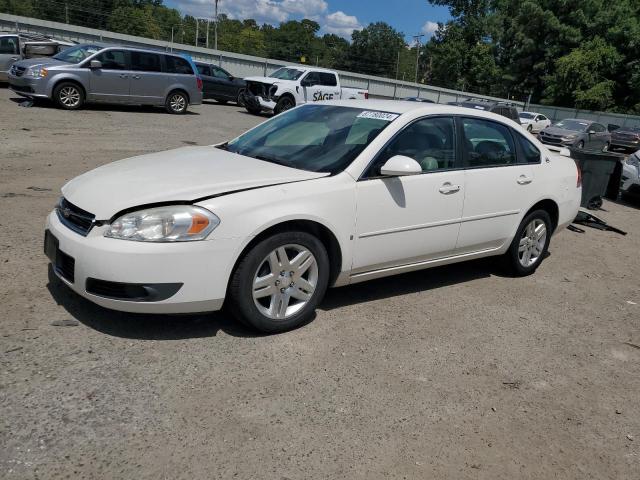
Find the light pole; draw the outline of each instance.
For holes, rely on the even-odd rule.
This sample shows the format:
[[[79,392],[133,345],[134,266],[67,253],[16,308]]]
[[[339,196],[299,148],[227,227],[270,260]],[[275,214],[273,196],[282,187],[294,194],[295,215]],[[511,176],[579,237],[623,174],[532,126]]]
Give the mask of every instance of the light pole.
[[[419,82],[418,81],[418,66],[419,62],[420,44],[420,38],[426,36],[423,34],[413,35],[416,45],[416,50],[417,50],[416,54],[416,58],[415,79],[415,83]]]
[[[218,48],[218,6],[219,0],[214,0],[215,5],[214,14],[215,21],[214,26],[214,49],[217,50]]]

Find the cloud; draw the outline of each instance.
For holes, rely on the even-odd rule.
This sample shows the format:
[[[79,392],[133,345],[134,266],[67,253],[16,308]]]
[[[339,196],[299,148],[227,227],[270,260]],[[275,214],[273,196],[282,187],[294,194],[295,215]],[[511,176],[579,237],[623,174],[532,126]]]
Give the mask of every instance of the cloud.
[[[361,30],[363,27],[355,16],[348,15],[341,11],[337,11],[327,15],[324,20],[323,30],[327,33],[339,35],[339,36],[350,39],[351,35],[354,30]]]
[[[430,21],[427,21],[423,26],[421,31],[429,37],[433,35],[437,30],[439,26],[438,27],[438,23]]]
[[[242,19],[254,18],[258,23],[275,24],[286,21],[291,17],[303,17],[317,20],[328,11],[328,3],[324,0],[219,0],[218,10],[220,14],[224,13],[231,18]],[[214,17],[214,0],[174,0],[175,7],[184,13],[198,17],[209,18]]]

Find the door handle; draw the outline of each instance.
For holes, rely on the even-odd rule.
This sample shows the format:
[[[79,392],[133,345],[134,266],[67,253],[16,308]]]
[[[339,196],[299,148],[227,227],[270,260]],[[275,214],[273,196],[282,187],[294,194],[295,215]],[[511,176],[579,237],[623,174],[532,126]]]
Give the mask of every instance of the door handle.
[[[11,57],[11,60],[19,60],[20,57]]]
[[[449,182],[445,182],[439,189],[439,192],[446,195],[458,192],[461,188],[460,185],[453,185]]]
[[[526,185],[532,183],[533,179],[525,175],[518,176],[517,183],[521,185]]]
[[[142,78],[138,75],[133,75],[132,78],[135,79],[139,79]]]
[[[124,74],[120,74],[119,77],[124,79],[129,77],[127,76],[129,75]]]

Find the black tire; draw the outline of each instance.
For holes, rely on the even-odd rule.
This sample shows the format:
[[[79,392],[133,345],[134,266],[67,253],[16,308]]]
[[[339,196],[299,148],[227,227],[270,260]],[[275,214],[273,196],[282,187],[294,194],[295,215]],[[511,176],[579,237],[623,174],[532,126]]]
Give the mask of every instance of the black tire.
[[[261,332],[268,333],[274,333],[287,331],[305,324],[314,318],[316,307],[323,298],[327,289],[329,278],[329,260],[327,252],[321,241],[310,233],[295,231],[274,234],[263,240],[249,250],[240,261],[232,276],[228,290],[229,307],[234,316],[243,323]],[[272,252],[285,245],[298,245],[305,248],[315,257],[317,268],[317,280],[313,292],[305,305],[298,311],[286,317],[279,319],[272,318],[261,312],[253,298],[254,278],[265,265],[265,259]],[[286,278],[276,275],[274,279]],[[271,298],[263,297],[269,303]],[[289,289],[285,288],[280,291]]]
[[[288,95],[283,95],[278,101],[274,109],[274,114],[278,115],[279,114],[285,111],[295,107],[295,101],[292,97]]]
[[[80,85],[74,82],[61,82],[54,88],[53,95],[53,100],[58,107],[67,110],[75,110],[79,109],[84,105],[85,99],[84,91]]]
[[[243,99],[243,96],[246,90],[242,89],[240,90],[239,91],[236,100],[237,105],[243,107],[245,106],[245,103]]]
[[[168,113],[173,114],[181,115],[186,113],[188,108],[189,103],[188,96],[183,92],[179,90],[176,90],[169,93],[165,102],[165,107]]]
[[[610,148],[610,144],[608,141],[603,147],[602,152],[608,152]]]
[[[581,149],[585,148],[584,147],[584,141],[581,140],[576,146],[576,148]]]
[[[515,276],[526,276],[532,274],[540,265],[544,259],[547,253],[550,240],[553,230],[551,218],[548,212],[544,210],[535,210],[527,215],[521,223],[508,250],[503,257],[503,263],[509,273]],[[535,221],[543,222],[545,227],[546,235],[541,250],[533,262],[528,265],[524,265],[521,259],[520,245],[524,238],[526,228]]]
[[[532,126],[530,123],[527,127],[527,131],[530,133],[532,133]]]

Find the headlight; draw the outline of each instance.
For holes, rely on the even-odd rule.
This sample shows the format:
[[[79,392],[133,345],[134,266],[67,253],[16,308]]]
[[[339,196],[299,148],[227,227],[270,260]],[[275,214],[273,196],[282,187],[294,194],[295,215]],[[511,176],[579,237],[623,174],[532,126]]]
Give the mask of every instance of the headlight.
[[[220,223],[220,219],[215,215],[204,208],[188,205],[170,206],[146,209],[126,214],[114,221],[103,236],[107,237],[126,240],[156,242],[175,242],[201,240],[207,237]]]
[[[567,135],[562,137],[563,140],[572,140],[578,138],[578,135]]]
[[[29,69],[26,73],[27,76],[34,78],[43,78],[47,76],[48,75],[48,71],[46,68],[42,67],[36,67],[32,69]]]

